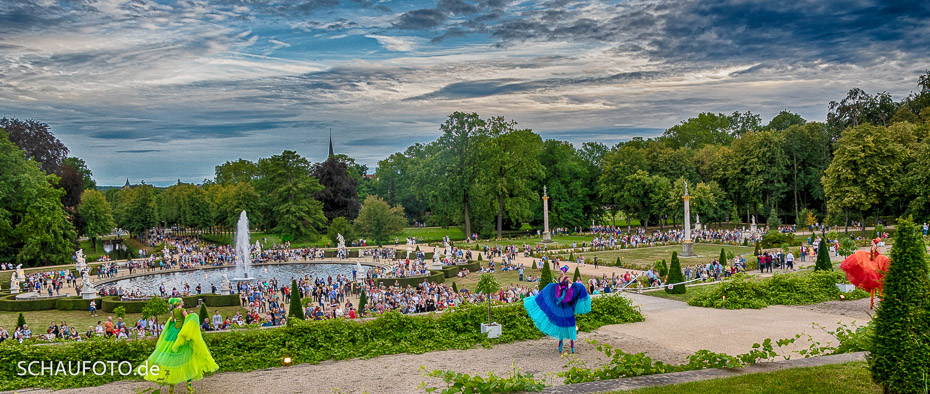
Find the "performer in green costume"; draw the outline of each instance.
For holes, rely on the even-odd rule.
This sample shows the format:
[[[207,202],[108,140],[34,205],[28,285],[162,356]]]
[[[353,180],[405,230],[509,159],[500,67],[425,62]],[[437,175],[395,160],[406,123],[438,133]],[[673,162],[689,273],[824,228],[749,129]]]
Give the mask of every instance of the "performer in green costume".
[[[155,349],[148,359],[149,366],[158,365],[159,369],[154,374],[150,367],[145,379],[156,383],[169,385],[169,393],[173,393],[175,385],[187,381],[188,392],[193,392],[191,381],[202,379],[204,373],[216,371],[218,366],[212,357],[203,339],[199,325],[200,319],[196,313],[189,313],[183,309],[183,300],[179,298],[171,298],[168,303],[173,306],[172,316],[166,323],[165,327],[157,342]]]

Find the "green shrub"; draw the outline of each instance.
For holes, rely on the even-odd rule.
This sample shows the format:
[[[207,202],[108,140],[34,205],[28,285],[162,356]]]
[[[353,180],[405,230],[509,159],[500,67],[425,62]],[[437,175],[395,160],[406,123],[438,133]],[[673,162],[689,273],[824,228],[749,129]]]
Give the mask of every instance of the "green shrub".
[[[358,310],[360,314],[364,312],[367,304],[367,292],[364,290],[362,290],[360,296],[358,308]],[[455,285],[455,283],[454,282],[453,285],[453,289]]]
[[[660,277],[665,278],[668,274],[668,266],[665,260],[663,259],[664,260],[656,261],[653,266],[653,268],[652,266],[654,272]]]
[[[169,311],[169,305],[167,301],[157,296],[153,296],[148,302],[146,302],[142,309],[142,317],[147,318],[153,316],[157,316],[165,314]]]
[[[201,323],[205,321],[209,321],[210,316],[209,315],[206,305],[206,303],[200,303],[199,312],[198,311],[199,318]]]
[[[20,328],[27,324],[27,323],[24,316],[22,312],[21,311],[18,315],[17,322],[17,327]]]
[[[815,265],[815,270],[831,271],[833,267],[830,258],[830,254],[829,247],[825,239],[822,238],[817,250],[817,257]]]
[[[67,298],[62,298],[56,299],[55,305],[55,309],[63,311],[69,311],[73,310],[82,311],[89,311],[90,302],[93,300],[85,300],[80,297],[69,297]],[[97,305],[101,305],[101,300],[96,298]]]
[[[741,309],[745,308],[760,309],[770,305],[805,305],[840,299],[842,294],[845,299],[859,299],[869,296],[866,292],[858,289],[844,295],[835,285],[844,281],[845,277],[841,271],[815,271],[815,272],[784,274],[775,274],[770,278],[754,280],[752,276],[742,273],[735,276],[733,280],[725,281],[712,290],[707,292],[688,301],[689,305],[697,306],[732,309]]]
[[[688,305],[728,309],[741,309],[745,308],[760,309],[768,306],[765,300],[765,295],[761,287],[755,284],[751,276],[742,273],[733,277],[733,279],[723,282],[714,289],[688,301]]]
[[[283,356],[290,356],[295,364],[374,357],[382,355],[406,353],[421,354],[429,351],[472,348],[476,345],[489,345],[493,342],[479,332],[479,324],[486,320],[486,309],[481,305],[457,307],[440,314],[412,316],[389,312],[376,319],[364,321],[339,319],[320,321],[302,321],[279,328],[262,330],[238,330],[204,335],[204,339],[222,372],[255,370],[282,366]],[[128,361],[136,366],[144,362],[154,349],[155,338],[147,340],[121,341],[103,340],[66,343],[58,346],[27,345],[23,346],[5,346],[0,355],[0,390],[17,390],[28,387],[65,388],[94,386],[126,378],[119,375],[77,375],[63,374],[34,377],[17,375],[16,365],[20,361]],[[589,332],[605,325],[642,321],[644,316],[627,299],[619,295],[593,296],[591,312],[577,317],[578,330]],[[503,334],[492,343],[501,343],[538,339],[544,336],[535,326],[520,302],[494,308],[496,319],[503,327]]]
[[[672,252],[670,268],[669,266],[668,284],[676,284],[671,290],[666,286],[665,291],[670,294],[684,294],[686,291],[686,286],[683,282],[685,281],[681,268],[679,259],[676,252]]]
[[[511,375],[506,378],[499,377],[492,372],[488,372],[486,379],[476,375],[470,375],[448,370],[434,370],[423,374],[427,377],[440,378],[447,386],[443,389],[436,387],[427,387],[425,381],[419,386],[429,393],[435,392],[450,393],[498,393],[521,392],[539,392],[547,386],[544,382],[535,379],[532,374],[525,374],[514,366]]]
[[[292,324],[293,319],[300,320],[305,320],[303,309],[301,302],[299,289],[296,280],[292,280],[291,292],[289,310],[288,320],[287,324]]]
[[[772,229],[762,236],[761,247],[765,249],[778,247],[783,244],[791,244],[795,242],[795,236],[791,233],[786,234],[781,232],[776,229]]]
[[[458,293],[457,282],[453,282],[452,284],[452,288],[453,292]]]
[[[126,314],[126,311],[124,307],[122,306],[117,306],[113,311],[114,314],[121,318],[124,318]]]
[[[542,268],[538,288],[540,291],[547,285],[553,282],[552,272],[549,267],[552,264],[547,262],[542,264]]]
[[[887,392],[908,393],[925,392],[930,382],[930,302],[930,283],[926,249],[922,238],[912,220],[900,219],[898,223],[895,238],[895,243],[890,256],[892,262],[883,280],[883,297],[875,317],[875,334],[871,351],[868,357],[873,380]]]
[[[719,258],[719,262],[724,266],[726,266],[728,261],[726,252],[724,248],[721,248],[721,250]]]
[[[575,282],[581,279],[581,276],[579,268],[578,269],[577,265],[574,271],[572,281]]]
[[[0,297],[0,310],[5,311],[10,311],[14,312],[19,311],[30,311],[51,310],[55,309],[56,305],[57,299],[53,298],[48,298],[24,300],[15,300],[16,294],[11,294]]]

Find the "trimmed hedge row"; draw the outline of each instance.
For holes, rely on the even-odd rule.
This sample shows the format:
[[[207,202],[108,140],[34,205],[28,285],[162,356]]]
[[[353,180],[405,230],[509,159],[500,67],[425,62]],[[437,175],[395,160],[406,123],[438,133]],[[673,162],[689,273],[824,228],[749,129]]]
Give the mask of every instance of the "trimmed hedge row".
[[[456,277],[459,272],[463,269],[467,269],[471,272],[475,272],[480,271],[480,262],[476,261],[471,261],[466,264],[463,264],[451,266],[444,266],[442,270],[445,273],[445,277],[448,278]]]
[[[223,295],[208,293],[193,296],[181,297],[186,307],[192,307],[197,305],[201,298],[207,306],[211,307],[240,306],[240,300],[238,294]],[[105,312],[112,313],[114,309],[120,306],[124,307],[126,313],[141,313],[144,306],[148,301],[121,301],[115,296],[103,297],[101,309]]]
[[[35,311],[56,309],[56,298],[46,298],[30,300],[16,300],[15,298],[17,294],[11,294],[1,297],[0,298],[0,310],[5,311],[11,311],[15,312],[22,311]]]
[[[103,301],[101,298],[91,299],[86,300],[81,297],[69,297],[56,300],[55,309],[65,311],[71,310],[88,311],[90,306],[90,301],[96,301],[97,308],[99,309]]]
[[[255,370],[282,366],[284,356],[291,357],[294,364],[373,357],[390,354],[415,353],[452,349],[469,349],[478,344],[487,345],[542,338],[543,334],[535,326],[520,302],[493,309],[493,319],[503,325],[502,337],[491,341],[479,331],[479,324],[487,320],[487,308],[483,305],[456,308],[445,313],[411,316],[390,312],[376,319],[361,322],[348,320],[298,321],[280,328],[261,330],[254,329],[208,334],[203,337],[222,372]],[[0,390],[16,390],[29,387],[42,387],[55,389],[92,386],[129,378],[118,374],[84,375],[57,374],[41,376],[19,376],[17,366],[19,362],[111,361],[127,361],[136,366],[140,365],[154,349],[155,339],[125,341],[101,339],[53,346],[35,345],[21,345],[6,341],[0,347]],[[625,297],[611,295],[593,298],[591,313],[579,316],[577,320],[579,330],[589,332],[604,325],[643,321],[643,315]]]
[[[408,285],[415,287],[425,280],[434,283],[444,283],[446,275],[444,270],[430,270],[430,276],[425,276],[406,278],[378,278],[374,279],[376,285],[384,284],[386,286],[392,286],[396,284],[402,287],[406,287]]]
[[[15,300],[15,294],[0,296],[0,311],[10,311],[14,312],[25,311],[58,310],[68,311],[73,310],[89,310],[90,300],[85,300],[80,297],[50,298],[31,300]],[[207,306],[214,307],[236,306],[241,305],[238,294],[228,295],[222,295],[209,293],[182,298],[185,304],[191,306],[197,305],[199,299],[203,299]],[[98,309],[111,314],[116,307],[123,306],[127,313],[141,313],[143,307],[147,301],[121,301],[115,296],[108,296],[95,299]]]

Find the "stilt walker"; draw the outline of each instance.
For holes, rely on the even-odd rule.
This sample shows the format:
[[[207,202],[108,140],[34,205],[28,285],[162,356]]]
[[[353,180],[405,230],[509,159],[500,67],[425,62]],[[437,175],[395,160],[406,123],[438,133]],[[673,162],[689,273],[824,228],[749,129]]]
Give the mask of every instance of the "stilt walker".
[[[149,366],[156,365],[160,368],[154,373],[150,369],[144,379],[169,386],[169,393],[173,393],[175,384],[186,382],[188,392],[193,393],[192,381],[203,379],[203,373],[216,371],[218,366],[212,357],[202,336],[199,324],[200,320],[196,313],[189,313],[183,309],[183,300],[179,298],[171,298],[168,303],[173,307],[172,316],[168,321],[157,342],[155,349],[148,359]]]
[[[571,340],[571,352],[574,353],[574,342],[577,337],[577,331],[575,315],[587,313],[591,311],[591,300],[583,283],[572,283],[564,273],[568,269],[565,268],[557,283],[550,283],[535,296],[524,298],[524,306],[535,325],[541,332],[559,340],[559,352],[562,352],[564,338]]]

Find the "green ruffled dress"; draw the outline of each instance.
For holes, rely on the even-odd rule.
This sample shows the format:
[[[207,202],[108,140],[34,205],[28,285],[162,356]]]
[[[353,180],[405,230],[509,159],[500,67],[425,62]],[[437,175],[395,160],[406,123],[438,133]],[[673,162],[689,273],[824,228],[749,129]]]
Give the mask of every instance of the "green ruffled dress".
[[[199,317],[195,312],[184,317],[181,309],[174,309],[173,314],[173,319],[169,321],[158,340],[155,349],[148,359],[149,365],[159,365],[159,371],[153,374],[150,368],[144,379],[165,385],[174,385],[190,381],[202,379],[204,373],[213,372],[219,368],[209,351],[203,339],[199,325]]]

